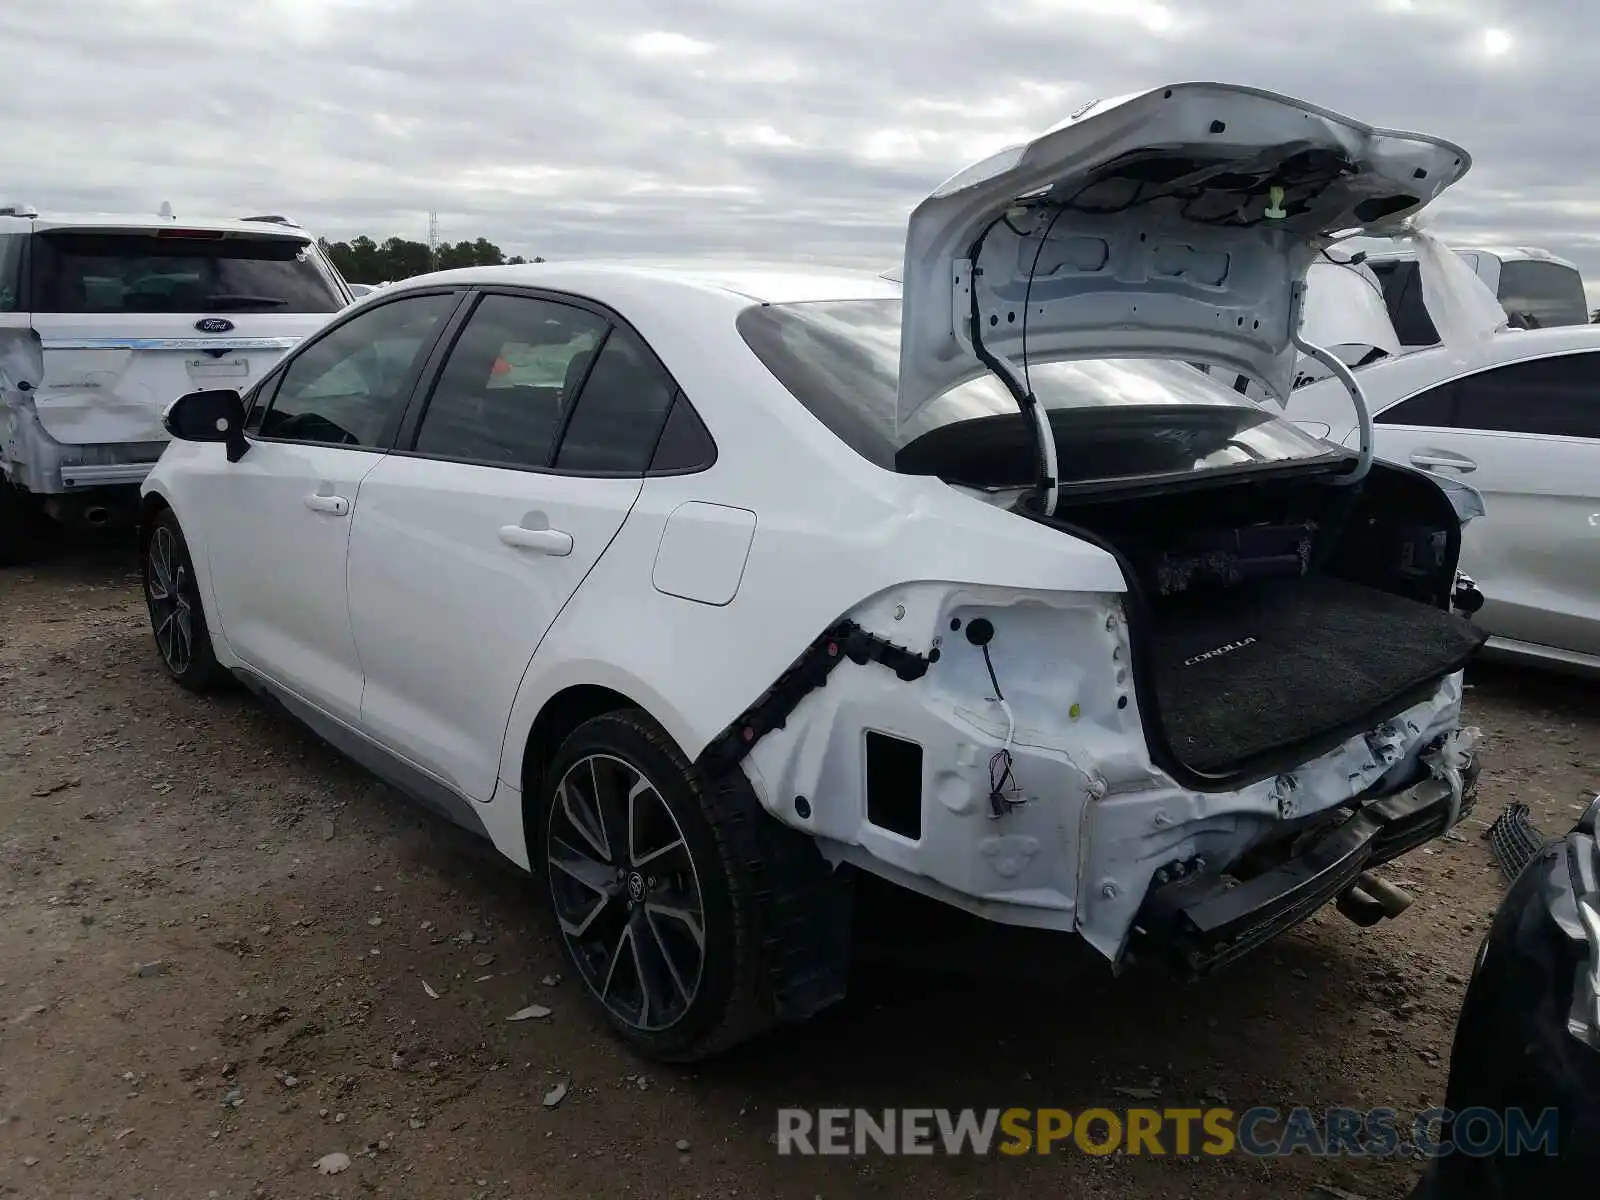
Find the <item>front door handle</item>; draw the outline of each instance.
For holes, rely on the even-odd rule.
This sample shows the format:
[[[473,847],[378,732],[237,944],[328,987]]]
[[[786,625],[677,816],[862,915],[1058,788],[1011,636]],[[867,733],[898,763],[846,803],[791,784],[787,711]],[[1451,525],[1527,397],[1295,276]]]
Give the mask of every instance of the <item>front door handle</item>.
[[[563,531],[547,528],[531,528],[521,525],[505,525],[499,529],[499,538],[505,545],[558,557],[569,555],[573,548],[573,540],[570,534]]]
[[[1428,448],[1416,450],[1410,456],[1411,465],[1424,469],[1443,468],[1467,473],[1477,469],[1476,462],[1465,456],[1442,450]]]
[[[313,511],[339,516],[346,516],[350,510],[350,502],[342,496],[323,494],[311,494],[304,498],[305,505]]]

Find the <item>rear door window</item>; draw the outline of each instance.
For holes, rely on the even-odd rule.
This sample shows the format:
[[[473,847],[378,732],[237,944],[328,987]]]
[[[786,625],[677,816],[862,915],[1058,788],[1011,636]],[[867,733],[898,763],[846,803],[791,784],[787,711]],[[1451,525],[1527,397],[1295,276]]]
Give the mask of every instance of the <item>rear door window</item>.
[[[1458,381],[1451,381],[1421,393],[1386,409],[1374,417],[1378,424],[1434,428],[1449,428],[1455,424],[1456,401],[1458,389]]]
[[[1455,423],[1459,428],[1490,432],[1510,432],[1552,436],[1600,438],[1600,353],[1578,353],[1507,365],[1468,376],[1458,382]]]
[[[1600,353],[1577,353],[1503,365],[1441,384],[1389,408],[1376,419],[1382,424],[1496,433],[1517,433],[1553,436],[1600,438]]]
[[[172,314],[250,312],[325,313],[343,308],[343,300],[318,263],[309,242],[294,238],[220,235],[206,231],[162,230],[147,232],[46,232],[34,236],[31,276],[35,312],[62,314]]]
[[[539,298],[489,294],[478,304],[451,350],[422,417],[413,449],[419,454],[461,461],[528,468],[547,468],[566,408],[585,377],[609,323],[588,310]]]

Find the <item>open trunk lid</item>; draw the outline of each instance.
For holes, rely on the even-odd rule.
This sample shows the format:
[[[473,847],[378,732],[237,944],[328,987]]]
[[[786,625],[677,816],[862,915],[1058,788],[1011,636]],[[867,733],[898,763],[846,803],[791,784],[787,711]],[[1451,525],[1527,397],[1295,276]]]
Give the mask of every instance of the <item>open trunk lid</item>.
[[[950,178],[913,210],[906,239],[897,425],[902,428],[939,394],[990,369],[1001,375],[1021,403],[1026,397],[1024,365],[1084,358],[1155,357],[1210,364],[1257,380],[1282,403],[1293,385],[1303,282],[1313,259],[1335,234],[1396,228],[1464,174],[1471,160],[1462,148],[1437,138],[1378,129],[1287,96],[1234,85],[1189,82],[1090,104],[1035,140],[1001,151]]]
[[[281,355],[348,302],[341,286],[306,234],[241,228],[175,228],[171,221],[129,228],[37,222],[31,239],[28,296],[43,362],[32,406],[49,436],[67,445],[165,442],[161,413],[170,401],[188,391],[214,387],[244,389],[262,376]]]

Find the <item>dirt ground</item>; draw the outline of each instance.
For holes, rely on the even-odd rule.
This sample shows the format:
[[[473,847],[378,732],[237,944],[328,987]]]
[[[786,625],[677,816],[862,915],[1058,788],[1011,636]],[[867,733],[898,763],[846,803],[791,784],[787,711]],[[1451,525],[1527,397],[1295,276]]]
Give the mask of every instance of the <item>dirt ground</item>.
[[[772,1141],[779,1106],[1063,1106],[1161,1104],[1388,1105],[1409,1113],[1442,1101],[1451,1030],[1471,957],[1502,888],[1480,830],[1511,799],[1527,800],[1541,829],[1564,829],[1600,782],[1600,701],[1593,686],[1503,669],[1475,673],[1469,714],[1487,736],[1484,797],[1465,832],[1405,858],[1388,873],[1419,896],[1401,919],[1364,932],[1329,910],[1222,977],[1199,985],[1095,974],[1066,981],[936,976],[902,966],[863,964],[842,1007],[696,1072],[665,1070],[631,1059],[587,1010],[537,912],[534,885],[463,834],[413,807],[244,694],[203,702],[166,683],[155,660],[129,550],[116,542],[67,548],[32,568],[0,571],[0,1194],[35,1198],[297,1197],[854,1196],[1298,1197],[1322,1183],[1374,1198],[1403,1196],[1416,1176],[1416,1163],[1087,1156],[1074,1150],[1024,1158],[779,1158]],[[354,1160],[340,1175],[320,1175],[315,1163],[336,1151]],[[530,1002],[553,1010],[545,1020],[506,1020]],[[552,1109],[544,1097],[564,1081],[566,1098]]]

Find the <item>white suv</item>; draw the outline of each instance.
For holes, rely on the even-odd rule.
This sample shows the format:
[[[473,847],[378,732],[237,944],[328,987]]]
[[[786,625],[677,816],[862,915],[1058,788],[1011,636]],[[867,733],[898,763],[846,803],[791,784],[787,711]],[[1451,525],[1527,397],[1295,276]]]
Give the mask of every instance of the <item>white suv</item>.
[[[24,205],[0,206],[0,563],[23,556],[39,515],[70,524],[102,525],[134,517],[139,485],[168,442],[160,414],[172,398],[200,386],[248,387],[286,350],[351,301],[350,293],[309,233],[281,217],[181,222],[171,216],[44,215]]]

